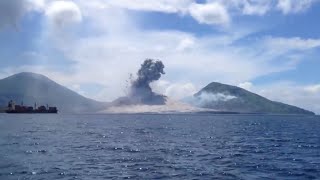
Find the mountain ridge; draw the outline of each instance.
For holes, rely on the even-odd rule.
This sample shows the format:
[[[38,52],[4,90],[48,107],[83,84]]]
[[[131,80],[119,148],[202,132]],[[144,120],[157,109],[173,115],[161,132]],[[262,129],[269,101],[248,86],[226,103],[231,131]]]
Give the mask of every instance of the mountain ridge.
[[[29,72],[22,72],[0,80],[0,106],[6,106],[9,101],[12,100],[18,104],[22,102],[26,105],[33,106],[35,102],[38,105],[48,105],[58,107],[59,112],[74,113],[91,113],[100,112],[113,106],[109,103],[96,101],[85,97],[55,82],[46,76],[40,74]],[[314,113],[310,111],[294,106],[270,100],[264,97],[239,87],[220,83],[218,82],[212,82],[203,88],[190,99],[187,100],[187,102],[198,108],[210,109],[214,111],[228,112],[251,113],[284,114],[303,114],[314,115]]]
[[[197,106],[203,108],[215,109],[227,111],[232,111],[246,113],[257,113],[280,114],[307,114],[314,115],[315,113],[298,107],[280,102],[270,100],[262,96],[239,87],[220,83],[218,82],[212,82],[203,88],[193,96],[191,102]]]

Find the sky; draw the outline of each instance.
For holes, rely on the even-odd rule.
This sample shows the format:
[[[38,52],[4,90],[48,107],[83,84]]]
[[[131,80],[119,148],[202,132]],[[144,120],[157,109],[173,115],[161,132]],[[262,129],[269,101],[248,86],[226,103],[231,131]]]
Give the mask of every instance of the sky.
[[[87,97],[102,101],[110,101],[127,93],[127,83],[131,73],[135,75],[141,64],[147,57],[164,61],[166,74],[158,81],[153,84],[154,90],[177,100],[192,95],[211,82],[218,82],[238,86],[273,100],[297,106],[320,113],[320,44],[320,0],[89,0],[1,0],[0,5],[0,79],[24,71],[43,74],[57,82]]]

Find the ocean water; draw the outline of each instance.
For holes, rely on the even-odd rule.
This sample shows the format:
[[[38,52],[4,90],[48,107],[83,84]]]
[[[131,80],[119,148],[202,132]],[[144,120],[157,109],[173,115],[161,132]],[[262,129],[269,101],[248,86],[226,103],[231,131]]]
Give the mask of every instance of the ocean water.
[[[0,114],[0,180],[21,179],[82,179],[86,180],[101,179],[299,179],[320,179],[320,116],[269,116],[247,115],[106,115],[12,115]]]

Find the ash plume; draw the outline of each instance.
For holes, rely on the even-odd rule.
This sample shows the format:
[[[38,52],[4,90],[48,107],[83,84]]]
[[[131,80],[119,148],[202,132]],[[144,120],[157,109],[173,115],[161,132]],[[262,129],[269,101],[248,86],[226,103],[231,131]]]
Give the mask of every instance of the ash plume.
[[[150,59],[146,59],[137,73],[137,79],[133,80],[131,83],[128,95],[124,97],[117,99],[114,103],[117,105],[143,104],[148,105],[164,105],[166,102],[166,98],[165,96],[154,93],[151,88],[150,85],[151,82],[159,80],[164,73],[165,75],[164,69],[164,65],[161,61],[157,60]]]

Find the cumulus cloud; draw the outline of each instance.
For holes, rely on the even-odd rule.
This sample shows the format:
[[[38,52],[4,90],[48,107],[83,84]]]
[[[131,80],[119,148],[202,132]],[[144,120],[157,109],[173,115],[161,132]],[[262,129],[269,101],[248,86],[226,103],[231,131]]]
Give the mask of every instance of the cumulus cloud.
[[[190,38],[186,38],[182,40],[179,44],[177,48],[178,51],[181,51],[190,50],[195,44],[194,40]]]
[[[200,23],[205,24],[224,25],[228,24],[230,22],[230,18],[228,12],[224,6],[222,4],[215,2],[216,3],[201,4],[197,4],[195,3],[190,6],[190,15]]]
[[[244,82],[242,83],[241,83],[237,86],[244,89],[245,89],[249,91],[252,89],[253,85],[251,82]]]
[[[50,3],[46,9],[45,15],[49,18],[51,24],[56,28],[61,28],[79,23],[82,21],[82,14],[78,6],[74,2],[70,1],[65,1],[59,0],[61,1],[54,1]]]
[[[56,28],[60,28],[72,25],[78,23],[82,21],[82,15],[80,10],[78,6],[75,2],[71,1],[57,0],[59,1],[39,0],[4,0],[0,2],[0,27],[7,26],[18,26],[19,22],[23,16],[30,12],[34,11],[43,12],[49,18],[49,23]]]
[[[162,81],[155,82],[152,86],[153,89],[157,92],[165,95],[176,100],[180,100],[186,97],[188,97],[194,95],[198,90],[194,84],[189,82],[183,83],[173,83],[168,81],[160,80]]]
[[[82,10],[79,5],[75,1],[60,0],[48,1],[45,5],[43,12],[46,21],[43,33],[41,33],[41,41],[48,41],[52,43],[51,46],[62,52],[68,51],[70,47],[73,48],[74,44],[73,44],[77,38],[77,34],[79,31],[80,26],[83,21],[83,15]],[[65,52],[62,57],[67,58]]]
[[[229,11],[234,12],[238,15],[263,15],[270,11],[272,8],[272,0],[230,0],[226,1],[222,0],[218,0],[219,2],[223,4],[227,7]],[[216,0],[212,0],[209,2],[216,2]]]
[[[217,2],[217,1],[226,6],[229,12],[229,14],[238,15],[260,15],[260,16],[276,11],[280,11],[285,15],[289,14],[293,14],[303,12],[310,8],[315,3],[320,2],[317,0],[227,0],[229,1],[221,0],[207,0],[210,2]]]
[[[271,2],[267,0],[256,0],[250,1],[244,0],[242,1],[243,5],[242,4],[243,8],[242,10],[243,14],[250,15],[255,15],[255,14],[259,15],[263,15],[267,13],[271,8]]]
[[[279,10],[286,14],[293,13],[297,13],[305,10],[312,6],[317,0],[227,0],[208,0],[203,3],[199,3],[195,0],[107,0],[109,1],[101,0],[92,0],[88,1],[84,0],[78,0],[79,3],[91,8],[106,9],[125,9],[141,11],[149,11],[167,13],[177,13],[181,15],[189,15],[202,24],[221,25],[225,25],[231,22],[233,16],[246,15],[264,15],[275,10]]]
[[[282,13],[287,14],[293,13],[297,13],[302,12],[311,7],[312,4],[316,2],[316,0],[279,0],[277,6],[278,9],[282,11]]]

